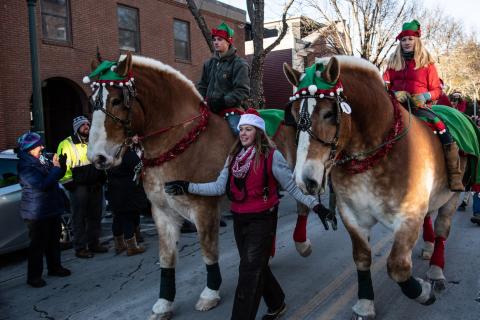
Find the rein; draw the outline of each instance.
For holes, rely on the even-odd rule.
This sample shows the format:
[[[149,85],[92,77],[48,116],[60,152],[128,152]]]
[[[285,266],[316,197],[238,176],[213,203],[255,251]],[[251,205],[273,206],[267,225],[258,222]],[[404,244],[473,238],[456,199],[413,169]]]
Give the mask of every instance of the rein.
[[[142,137],[142,139],[163,133],[173,128],[185,123],[190,122],[194,120],[199,118],[200,120],[197,126],[188,132],[186,136],[185,136],[171,148],[159,156],[154,158],[146,158],[142,156],[143,167],[148,167],[161,166],[162,164],[175,158],[182,153],[193,143],[197,140],[202,132],[206,130],[209,116],[209,112],[206,104],[202,101],[200,104],[200,115],[193,118],[185,121],[181,123],[165,128]]]

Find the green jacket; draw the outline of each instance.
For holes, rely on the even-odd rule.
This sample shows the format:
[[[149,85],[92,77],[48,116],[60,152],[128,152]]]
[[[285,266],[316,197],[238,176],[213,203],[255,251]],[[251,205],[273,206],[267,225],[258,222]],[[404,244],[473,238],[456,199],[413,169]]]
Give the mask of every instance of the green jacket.
[[[216,52],[213,57],[206,61],[204,65],[201,79],[197,85],[197,89],[206,100],[213,99],[217,99],[223,97],[225,100],[225,108],[240,107],[248,99],[250,92],[250,72],[248,63],[243,59],[236,55],[236,48],[231,46],[225,55],[221,57]]]

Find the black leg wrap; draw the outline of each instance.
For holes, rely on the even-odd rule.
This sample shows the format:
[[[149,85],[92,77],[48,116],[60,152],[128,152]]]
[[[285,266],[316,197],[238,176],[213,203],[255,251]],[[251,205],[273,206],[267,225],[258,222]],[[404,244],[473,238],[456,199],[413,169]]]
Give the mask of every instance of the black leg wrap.
[[[363,299],[374,300],[374,294],[371,277],[371,273],[370,270],[363,271],[357,270],[358,282],[358,299]]]
[[[422,292],[422,287],[420,283],[415,279],[411,276],[409,279],[404,282],[400,282],[398,283],[401,288],[403,293],[408,297],[411,299],[414,299],[420,296]]]
[[[167,300],[173,302],[175,297],[176,292],[175,281],[175,269],[173,268],[161,268],[161,274],[160,291],[159,298],[162,298]]]
[[[207,287],[212,290],[218,290],[220,287],[222,280],[220,269],[218,263],[217,263],[210,265],[206,265],[207,273]]]

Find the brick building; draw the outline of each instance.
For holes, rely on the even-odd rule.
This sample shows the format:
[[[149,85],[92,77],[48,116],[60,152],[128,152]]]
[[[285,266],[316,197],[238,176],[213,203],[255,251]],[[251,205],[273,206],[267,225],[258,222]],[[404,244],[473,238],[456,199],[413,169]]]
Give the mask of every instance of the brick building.
[[[194,82],[199,79],[203,63],[210,55],[208,47],[192,15],[183,0],[38,0],[36,7],[36,19],[39,66],[42,89],[47,149],[54,150],[59,141],[71,133],[71,123],[74,116],[88,113],[88,97],[91,88],[82,84],[82,78],[89,73],[91,60],[95,58],[97,45],[104,59],[115,60],[126,49],[141,55],[157,59],[179,70]],[[0,90],[2,97],[0,101],[0,150],[15,146],[16,138],[31,127],[31,107],[32,91],[27,0],[3,0],[1,4],[0,17],[1,38],[0,45]],[[197,4],[210,28],[225,20],[235,30],[235,43],[240,55],[244,55],[244,28],[246,17],[245,11],[214,0],[198,0]]]

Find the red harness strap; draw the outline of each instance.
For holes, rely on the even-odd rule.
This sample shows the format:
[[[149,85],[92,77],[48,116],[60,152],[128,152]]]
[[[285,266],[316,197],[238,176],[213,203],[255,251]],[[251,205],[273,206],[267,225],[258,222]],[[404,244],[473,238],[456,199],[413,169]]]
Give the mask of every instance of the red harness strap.
[[[197,140],[200,135],[207,127],[208,122],[209,114],[208,110],[205,104],[201,101],[200,108],[200,115],[176,125],[168,127],[142,137],[142,139],[163,133],[177,126],[199,118],[200,120],[197,126],[194,128],[176,144],[170,149],[159,156],[155,158],[146,158],[142,157],[143,167],[150,167],[159,166],[166,162],[175,158],[182,153],[193,143]]]
[[[397,141],[397,139],[395,139],[403,129],[404,125],[402,119],[400,110],[399,103],[396,98],[390,95],[392,102],[394,113],[394,121],[392,126],[388,135],[384,140],[385,145],[379,149],[371,155],[361,160],[353,159],[344,165],[350,174],[355,174],[362,173],[372,168],[386,156],[391,150],[394,145]],[[342,151],[339,155],[339,160],[348,156]]]

